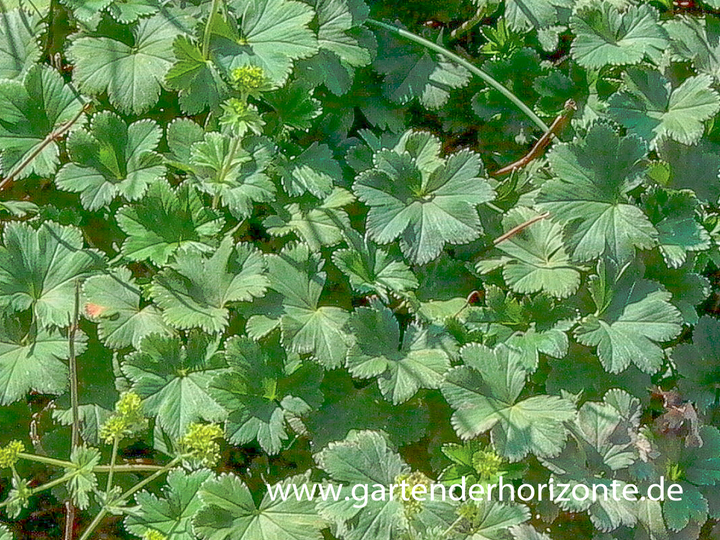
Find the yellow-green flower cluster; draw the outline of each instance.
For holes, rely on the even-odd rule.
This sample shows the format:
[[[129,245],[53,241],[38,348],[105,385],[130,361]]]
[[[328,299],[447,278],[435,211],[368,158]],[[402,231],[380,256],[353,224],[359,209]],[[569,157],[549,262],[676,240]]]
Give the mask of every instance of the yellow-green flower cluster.
[[[156,530],[147,530],[144,534],[144,540],[167,540],[167,536],[164,534]]]
[[[223,430],[216,424],[207,424],[193,423],[188,426],[186,434],[178,441],[180,447],[183,452],[191,455],[192,458],[196,459],[206,466],[214,466],[220,458],[220,446],[215,440],[223,437]]]
[[[233,84],[240,90],[244,90],[248,92],[261,89],[265,85],[266,81],[264,70],[260,66],[246,65],[233,69],[231,72],[231,79]]]
[[[134,433],[145,429],[147,424],[142,412],[142,401],[140,397],[133,392],[127,392],[122,394],[116,405],[116,411],[103,425],[100,431],[100,438],[108,443],[112,443],[116,438],[121,439]]]
[[[405,513],[408,516],[418,513],[422,508],[422,499],[431,492],[431,487],[432,483],[431,479],[421,472],[417,471],[408,474],[403,474],[396,477],[395,483],[402,488],[396,492],[398,495],[404,507]],[[425,490],[416,491],[412,491],[419,485],[425,486]],[[413,493],[417,493],[418,497],[413,496]]]
[[[13,440],[5,446],[0,449],[0,469],[14,466],[18,459],[18,453],[25,451],[24,445],[21,441]]]
[[[491,450],[479,450],[473,454],[472,460],[473,466],[478,476],[479,480],[484,481],[489,481],[495,479],[500,471],[502,470],[503,460],[497,453]]]

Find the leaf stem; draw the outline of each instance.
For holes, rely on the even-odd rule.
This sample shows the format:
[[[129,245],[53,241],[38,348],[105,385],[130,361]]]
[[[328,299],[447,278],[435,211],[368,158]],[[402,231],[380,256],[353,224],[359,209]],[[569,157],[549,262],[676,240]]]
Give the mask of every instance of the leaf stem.
[[[77,466],[71,462],[22,452],[17,454],[19,458],[61,468],[70,468]],[[153,472],[163,469],[163,466],[155,465],[133,464],[114,465],[114,471],[123,473],[128,472]],[[93,472],[106,473],[110,470],[110,465],[99,465],[92,468]]]
[[[214,18],[220,6],[220,0],[212,0],[212,2],[209,16],[205,26],[203,36],[202,53],[203,59],[207,61],[209,58],[209,52],[212,26]]]
[[[80,444],[80,428],[79,407],[78,384],[78,372],[75,343],[79,320],[80,290],[80,281],[76,279],[75,286],[75,295],[74,312],[69,331],[69,354],[70,388],[72,420],[71,449],[75,449]]]
[[[526,105],[514,94],[499,82],[491,76],[465,59],[441,46],[406,30],[372,19],[366,19],[368,25],[383,29],[396,35],[412,41],[442,55],[460,65],[482,79],[489,85],[502,94],[515,105],[544,132],[548,132],[550,128]]]

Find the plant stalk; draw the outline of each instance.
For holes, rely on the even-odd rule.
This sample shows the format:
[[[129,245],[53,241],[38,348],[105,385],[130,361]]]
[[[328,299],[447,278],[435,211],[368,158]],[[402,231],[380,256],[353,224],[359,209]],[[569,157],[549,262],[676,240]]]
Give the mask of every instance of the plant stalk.
[[[526,105],[514,94],[494,78],[463,58],[441,46],[406,30],[372,19],[366,19],[368,25],[383,29],[391,33],[412,41],[437,53],[442,55],[460,65],[464,67],[472,73],[482,79],[489,85],[502,94],[515,105],[544,132],[548,132],[550,128]]]
[[[212,2],[209,16],[205,26],[203,36],[202,53],[203,59],[207,61],[209,58],[209,52],[211,36],[212,25],[214,18],[217,13],[220,6],[220,0],[212,0]]]

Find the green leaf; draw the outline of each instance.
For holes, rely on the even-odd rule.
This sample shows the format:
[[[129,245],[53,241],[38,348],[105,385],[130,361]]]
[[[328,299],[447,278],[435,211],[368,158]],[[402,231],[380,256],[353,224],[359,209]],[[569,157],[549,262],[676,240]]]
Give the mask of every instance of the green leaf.
[[[141,20],[133,29],[132,45],[109,37],[80,37],[74,40],[68,50],[68,56],[74,64],[73,79],[82,91],[95,95],[107,92],[111,103],[123,113],[141,114],[157,103],[163,81],[173,62],[173,42],[176,36],[183,32],[181,22],[159,13],[151,18]]]
[[[720,20],[715,16],[708,15],[702,18],[698,17],[674,17],[664,22],[664,26],[673,44],[673,48],[682,58],[692,61],[698,72],[709,75],[717,81],[720,77]]]
[[[658,145],[658,154],[668,163],[670,176],[667,187],[677,189],[691,189],[699,199],[715,204],[720,198],[720,183],[718,179],[720,172],[720,148],[704,140],[698,144],[690,146],[681,144],[671,140],[663,140]]]
[[[56,330],[44,329],[40,330],[34,335],[21,326],[18,320],[3,318],[0,322],[0,405],[6,405],[25,397],[28,391],[50,394],[61,394],[67,389],[68,369],[64,362],[70,355],[68,338]],[[77,355],[85,351],[85,334],[77,333],[75,346]]]
[[[693,193],[689,191],[670,191],[656,188],[645,197],[645,211],[658,232],[658,242],[660,250],[667,265],[672,268],[678,268],[684,264],[689,252],[707,250],[710,246],[710,235],[697,220],[697,215],[699,204]]]
[[[147,491],[141,491],[135,497],[135,501],[138,506],[131,510],[125,520],[125,526],[132,534],[143,536],[151,532],[159,532],[168,540],[196,540],[191,521],[202,505],[199,493],[205,484],[212,481],[212,472],[206,469],[188,473],[177,468],[168,473],[166,485],[163,490],[164,497],[159,497]]]
[[[659,24],[658,12],[650,5],[630,6],[623,14],[609,2],[603,2],[599,6],[582,10],[570,18],[570,28],[576,36],[571,47],[571,52],[576,61],[582,66],[589,69],[598,69],[608,65],[614,66],[640,63],[646,57],[657,61],[669,44],[666,34]]]
[[[282,327],[282,339],[284,345],[294,352],[311,354],[320,364],[329,369],[340,366],[345,360],[349,339],[344,330],[349,314],[339,307],[317,306],[326,280],[319,254],[313,252],[303,243],[285,249],[279,254],[270,255],[266,258],[271,289],[278,293],[280,305],[274,308],[278,321],[270,324],[275,328],[279,322]],[[258,322],[262,316],[253,316],[248,323],[249,327]]]
[[[226,432],[231,443],[241,445],[257,440],[261,447],[269,454],[277,454],[282,448],[282,441],[287,439],[286,425],[290,419],[304,415],[323,402],[319,387],[323,371],[318,366],[310,363],[302,364],[295,358],[286,358],[282,348],[275,343],[263,346],[247,338],[233,337],[226,344],[226,359],[231,371],[214,378],[211,384],[211,394],[227,410]]]
[[[465,68],[442,57],[434,58],[426,49],[406,40],[400,40],[385,31],[378,32],[380,53],[373,63],[377,71],[385,76],[383,83],[383,94],[394,103],[406,104],[417,98],[422,105],[430,109],[439,109],[447,103],[451,90],[464,87],[470,81],[470,74]]]
[[[609,101],[609,114],[630,132],[638,135],[650,143],[651,148],[655,147],[659,139],[668,138],[689,145],[697,143],[702,136],[704,129],[704,122],[714,116],[720,109],[720,95],[711,87],[712,79],[705,74],[685,79],[681,85],[675,88],[657,71],[628,70],[625,78],[627,89],[614,94]]]
[[[288,204],[283,209],[277,204],[273,205],[278,213],[267,218],[262,222],[270,235],[277,236],[284,236],[290,233],[294,233],[303,240],[314,251],[319,251],[322,246],[331,246],[343,241],[343,231],[350,228],[350,223],[347,213],[342,208],[354,202],[355,198],[351,193],[342,188],[335,188],[322,202],[309,198]]]
[[[159,309],[152,304],[140,309],[141,292],[138,288],[129,270],[121,267],[108,274],[89,278],[83,285],[83,291],[86,302],[84,307],[86,316],[98,322],[98,335],[106,346],[113,349],[120,349],[131,346],[138,347],[141,339],[150,333],[169,334],[170,330],[163,320]]]
[[[353,189],[360,200],[371,207],[367,219],[367,229],[373,239],[384,245],[400,236],[403,254],[418,264],[425,264],[438,256],[446,243],[459,244],[474,240],[480,235],[481,225],[475,206],[493,200],[494,193],[487,181],[482,178],[484,171],[479,156],[465,149],[444,159],[439,156],[439,141],[427,133],[407,132],[393,150],[381,150],[374,155],[374,167],[360,174],[353,185]]]
[[[373,34],[362,26],[368,15],[368,7],[360,0],[312,0],[311,4],[314,8],[317,16],[319,53],[299,63],[297,69],[304,74],[304,79],[308,80],[312,79],[314,84],[325,84],[330,91],[338,96],[346,93],[350,89],[355,69],[370,63],[377,47]]]
[[[692,343],[684,343],[677,346],[673,349],[672,356],[681,377],[678,383],[684,397],[690,400],[702,411],[706,410],[718,402],[718,389],[720,389],[720,366],[717,361],[720,356],[720,321],[705,315],[694,328]]]
[[[343,178],[342,169],[335,159],[329,146],[314,142],[299,155],[291,158],[285,158],[280,166],[283,185],[287,193],[292,196],[298,196],[308,192],[319,198],[323,198],[331,193],[335,185],[341,183]]]
[[[375,301],[370,308],[363,307],[357,308],[349,319],[348,324],[356,341],[348,353],[347,366],[352,375],[362,378],[378,378],[379,387],[384,397],[396,404],[407,401],[421,388],[435,389],[439,387],[445,373],[450,367],[450,361],[438,336],[433,334],[433,330],[412,325],[405,329],[401,340],[400,327],[391,310]]]
[[[132,390],[142,398],[145,411],[149,414],[156,416],[161,427],[175,439],[184,435],[189,425],[200,420],[221,421],[225,416],[225,410],[208,394],[208,386],[212,377],[225,371],[225,363],[221,354],[217,352],[216,344],[200,334],[191,333],[186,345],[179,338],[154,334],[147,336],[142,340],[138,351],[127,356],[122,363],[122,371],[132,383]]]
[[[0,248],[0,305],[10,313],[31,309],[39,325],[64,327],[70,324],[74,311],[77,282],[104,265],[104,260],[97,252],[83,249],[83,236],[79,229],[69,226],[63,226],[51,221],[45,221],[36,232],[27,223],[9,222],[3,230],[3,244]]]
[[[101,456],[100,451],[95,448],[83,446],[76,446],[72,451],[70,460],[74,466],[65,468],[65,474],[74,473],[68,484],[68,488],[72,496],[73,503],[80,509],[85,509],[90,505],[89,493],[93,492],[97,487],[97,478],[92,469],[99,464]]]
[[[197,114],[208,108],[216,111],[229,92],[229,88],[212,62],[203,58],[200,47],[186,36],[178,35],[173,43],[173,49],[176,61],[166,75],[166,83],[171,88],[179,91],[179,99],[182,110],[188,114]]]
[[[2,524],[0,524],[0,540],[14,540],[14,536],[12,532],[8,529],[6,525]]]
[[[177,253],[174,261],[153,278],[153,283],[150,289],[151,296],[163,310],[163,320],[179,329],[201,328],[210,333],[222,331],[228,324],[229,312],[227,306],[231,302],[249,301],[264,294],[268,285],[268,281],[264,274],[265,266],[262,254],[255,248],[249,244],[240,243],[233,245],[232,237],[227,236],[215,252],[209,258],[197,251],[187,251]]]
[[[279,125],[286,129],[307,130],[311,128],[314,120],[322,114],[322,106],[320,101],[313,96],[315,90],[308,87],[306,81],[298,79],[292,81],[287,85],[266,95],[265,99],[273,108]]]
[[[635,136],[620,137],[608,126],[601,124],[593,124],[584,140],[555,146],[548,156],[556,178],[544,183],[537,198],[538,206],[562,223],[569,224],[569,243],[575,260],[586,261],[607,253],[619,261],[628,260],[633,254],[635,248],[646,249],[655,246],[657,233],[647,218],[638,207],[628,203],[627,192],[637,185],[644,170],[643,162],[646,152],[644,143]]]
[[[646,373],[656,373],[662,366],[664,353],[658,342],[667,341],[677,336],[681,330],[682,318],[679,312],[670,302],[671,295],[654,282],[640,279],[635,270],[626,268],[612,285],[612,277],[606,280],[611,285],[604,300],[594,295],[597,312],[584,318],[575,331],[576,338],[582,344],[597,347],[598,355],[606,370],[612,373],[620,373],[632,363]],[[600,276],[596,276],[593,283],[597,285],[604,279],[602,269],[599,269]]]
[[[518,461],[531,452],[540,457],[556,456],[561,450],[567,435],[563,422],[573,419],[576,413],[572,402],[554,396],[536,395],[518,402],[518,397],[524,386],[527,373],[521,363],[521,355],[513,349],[500,344],[494,350],[478,344],[471,344],[460,350],[465,366],[455,368],[448,372],[442,390],[444,397],[455,411],[452,417],[452,424],[459,436],[464,439],[472,438],[490,430],[493,443],[499,453],[512,461]]]
[[[350,247],[346,249],[338,249],[333,252],[332,258],[335,265],[349,278],[350,284],[354,290],[362,294],[372,293],[377,294],[386,302],[390,293],[399,294],[418,287],[418,280],[410,269],[397,254],[392,254],[392,250],[385,250],[376,246],[367,236],[363,238],[352,229],[346,232]]]
[[[205,134],[204,140],[192,145],[190,153],[190,164],[200,190],[216,197],[239,219],[244,219],[252,213],[252,203],[257,202],[269,202],[275,199],[275,187],[265,171],[276,149],[266,138],[252,137],[243,139],[212,132]]]
[[[18,178],[23,178],[33,173],[46,176],[54,174],[58,164],[59,149],[56,141],[45,142],[46,137],[55,130],[74,119],[82,111],[83,101],[64,82],[60,74],[47,66],[35,65],[27,71],[23,80],[0,80],[0,164],[4,175],[18,174]],[[39,151],[22,171],[17,171],[16,167]]]
[[[352,491],[354,485],[362,485],[376,493],[382,491],[384,497],[371,498],[363,508],[353,500],[334,501],[330,499],[317,502],[317,508],[321,516],[336,524],[340,537],[346,540],[361,540],[379,538],[391,540],[398,540],[403,527],[406,523],[402,501],[394,497],[389,497],[387,492],[390,486],[396,483],[399,476],[410,472],[408,467],[396,452],[390,448],[384,437],[377,432],[367,431],[354,431],[344,441],[331,443],[314,457],[318,466],[328,474],[332,481],[344,484]]]
[[[402,404],[394,405],[382,397],[377,385],[370,385],[356,390],[348,373],[343,373],[343,384],[326,384],[325,400],[322,406],[308,416],[306,424],[315,448],[323,448],[330,442],[343,439],[353,430],[359,429],[381,431],[386,434],[390,442],[398,446],[405,445],[417,441],[427,433],[429,426],[429,406],[419,399],[412,399]],[[332,377],[331,373],[326,373],[326,382]]]
[[[504,18],[513,29],[518,30],[527,30],[533,28],[538,29],[543,28],[557,24],[559,20],[559,8],[568,8],[573,6],[572,0],[507,0],[505,6]]]
[[[41,51],[36,37],[44,33],[44,25],[39,17],[20,8],[10,10],[3,10],[0,14],[0,51],[0,79],[17,79],[23,77],[32,66],[40,59]]]
[[[516,292],[525,294],[543,291],[555,297],[562,298],[572,295],[580,286],[580,274],[576,266],[572,264],[563,244],[563,232],[561,227],[549,219],[541,219],[496,246],[506,255],[499,259],[479,260],[475,268],[482,273],[486,273],[502,265],[503,277],[510,288]],[[506,232],[524,224],[533,219],[537,218],[541,215],[527,208],[516,207],[505,215],[503,223]]]
[[[306,4],[293,0],[251,0],[247,2],[235,0],[228,3],[240,18],[237,36],[227,32],[213,34],[212,49],[220,65],[227,71],[246,65],[255,65],[263,68],[266,76],[277,86],[282,86],[290,74],[293,60],[308,57],[317,52],[318,46],[315,33],[307,27],[314,15],[312,8]]]
[[[261,538],[265,540],[319,540],[323,537],[320,532],[326,526],[325,521],[316,512],[314,502],[290,496],[284,501],[279,497],[272,498],[267,492],[258,506],[253,499],[253,494],[240,478],[232,474],[221,474],[216,478],[205,482],[199,493],[203,505],[193,520],[195,531],[202,540],[253,540]],[[280,490],[286,490],[295,485],[299,487],[308,482],[307,476],[296,475],[268,488],[275,494]]]
[[[118,224],[127,236],[122,244],[122,254],[132,260],[149,260],[158,265],[163,265],[176,251],[193,249],[205,252],[211,251],[214,237],[223,227],[224,221],[218,213],[205,207],[193,187],[185,183],[173,190],[166,181],[159,181],[152,184],[140,202],[123,207],[117,213]]]
[[[63,166],[56,176],[55,181],[59,188],[68,191],[80,193],[81,202],[85,208],[92,211],[108,205],[117,196],[122,196],[128,200],[135,200],[142,197],[150,184],[162,178],[166,172],[159,155],[154,152],[161,137],[161,130],[155,122],[147,119],[136,122],[128,126],[114,113],[102,112],[93,116],[89,130],[78,130],[72,133],[67,142],[68,151],[73,162]]]

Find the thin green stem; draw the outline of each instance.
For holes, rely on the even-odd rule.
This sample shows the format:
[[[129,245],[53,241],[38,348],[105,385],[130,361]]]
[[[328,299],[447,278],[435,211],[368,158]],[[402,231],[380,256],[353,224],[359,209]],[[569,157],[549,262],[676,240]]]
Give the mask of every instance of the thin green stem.
[[[214,18],[217,13],[220,6],[220,0],[212,0],[210,12],[204,29],[202,51],[203,59],[207,61],[209,59],[210,45],[211,36],[212,30],[212,26]]]
[[[169,463],[128,490],[118,497],[114,502],[118,504],[122,503],[135,493],[154,480],[171,469],[183,459],[183,455],[175,458]],[[79,540],[87,540],[93,532],[102,521],[108,512],[107,508],[103,507],[83,533]]]
[[[18,458],[45,464],[57,467],[68,468],[75,467],[75,465],[71,462],[38,455],[21,452],[18,454]]]
[[[491,76],[480,69],[465,59],[443,47],[406,30],[369,18],[366,22],[368,25],[383,29],[396,35],[412,41],[442,55],[460,65],[464,67],[472,73],[482,79],[488,84],[503,95],[515,105],[541,129],[545,132],[549,130],[548,126],[526,105],[514,94]]]
[[[17,454],[19,458],[61,468],[72,468],[77,466],[71,462],[33,454],[21,453]],[[155,465],[125,464],[113,466],[115,473],[123,473],[154,472],[163,469],[163,466]],[[108,473],[110,470],[110,465],[100,465],[93,467],[93,472],[100,473]]]
[[[118,435],[114,435],[113,444],[110,464],[110,468],[108,472],[108,475],[106,487],[106,496],[109,495],[110,491],[112,487],[114,470],[115,465],[118,451],[119,439]]]
[[[69,473],[67,473],[61,477],[42,485],[32,489],[32,494],[36,494],[64,483],[71,479],[71,478],[77,474],[77,471],[72,471]]]
[[[72,419],[71,450],[73,450],[80,444],[80,423],[79,408],[78,371],[75,345],[76,335],[79,323],[80,285],[79,279],[75,281],[75,295],[73,319],[71,321],[68,337],[69,345],[69,358],[70,388]]]

